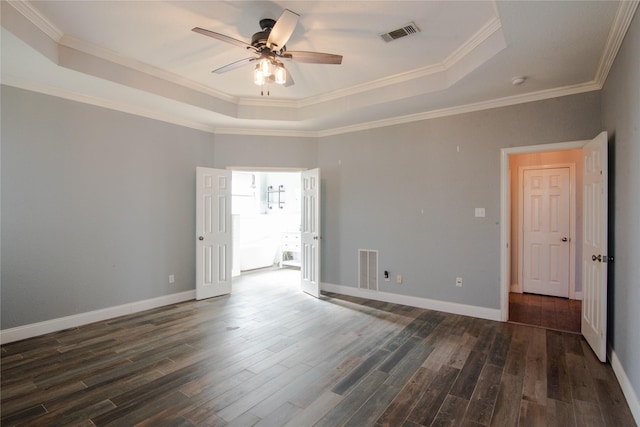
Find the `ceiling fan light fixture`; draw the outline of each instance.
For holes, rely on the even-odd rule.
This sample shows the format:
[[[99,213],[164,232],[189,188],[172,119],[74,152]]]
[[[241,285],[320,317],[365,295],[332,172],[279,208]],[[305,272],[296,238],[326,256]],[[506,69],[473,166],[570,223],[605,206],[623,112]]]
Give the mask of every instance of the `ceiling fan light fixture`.
[[[259,63],[260,70],[263,75],[265,78],[271,76],[273,73],[273,65],[271,59],[265,57],[260,60]]]
[[[260,64],[259,64],[255,66],[254,75],[254,83],[257,85],[261,86],[265,84],[266,79],[261,69]]]
[[[282,85],[286,83],[287,78],[287,74],[286,70],[282,64],[277,62],[275,70],[275,83],[280,84]]]

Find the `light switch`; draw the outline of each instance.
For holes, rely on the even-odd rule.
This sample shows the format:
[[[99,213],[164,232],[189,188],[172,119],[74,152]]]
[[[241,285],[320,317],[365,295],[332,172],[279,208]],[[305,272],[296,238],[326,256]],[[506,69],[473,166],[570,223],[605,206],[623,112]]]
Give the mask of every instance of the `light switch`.
[[[475,208],[475,217],[485,217],[485,208]]]

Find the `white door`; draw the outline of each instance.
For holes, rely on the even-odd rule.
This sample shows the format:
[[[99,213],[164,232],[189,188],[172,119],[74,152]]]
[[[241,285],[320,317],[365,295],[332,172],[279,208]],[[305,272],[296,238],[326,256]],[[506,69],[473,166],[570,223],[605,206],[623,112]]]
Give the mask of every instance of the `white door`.
[[[196,176],[196,299],[203,299],[231,293],[232,242],[231,219],[231,171],[197,167]]]
[[[603,132],[583,147],[583,157],[584,161],[583,170],[583,271],[582,287],[583,293],[581,332],[597,356],[602,362],[606,362],[607,325],[606,321],[607,313],[607,245],[608,183],[607,133]]]
[[[302,207],[301,230],[301,287],[304,292],[316,297],[320,297],[320,252],[321,248],[320,223],[320,169],[311,170],[302,172]]]
[[[524,292],[569,298],[570,242],[570,168],[550,168],[548,169],[528,169],[523,172],[523,248],[522,256],[523,272],[522,276]]]

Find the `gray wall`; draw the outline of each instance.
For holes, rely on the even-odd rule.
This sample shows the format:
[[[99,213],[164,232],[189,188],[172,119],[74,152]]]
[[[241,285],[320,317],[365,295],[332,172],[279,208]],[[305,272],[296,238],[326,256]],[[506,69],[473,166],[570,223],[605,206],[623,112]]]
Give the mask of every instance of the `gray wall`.
[[[1,325],[4,329],[194,289],[195,242],[195,167],[213,165],[213,138],[210,134],[131,115],[9,87],[2,86],[1,238],[2,252]],[[168,284],[168,274],[175,274],[175,284]]]
[[[405,276],[403,285],[381,281],[382,291],[493,308],[499,308],[499,148],[591,138],[600,130],[599,93],[586,94],[319,139],[223,135],[217,136],[112,111],[8,87],[3,89],[2,145],[2,329],[192,289],[194,285],[194,168],[198,165],[224,168],[228,166],[322,168],[323,228],[323,282],[355,287],[357,280],[357,248],[380,250],[380,268]],[[486,207],[486,218],[473,218],[474,207]],[[456,275],[465,278],[462,289],[453,286]],[[176,274],[176,284],[169,285],[167,275]]]
[[[610,167],[613,171],[609,194],[614,197],[610,202],[609,250],[615,257],[615,262],[609,265],[611,276],[609,282],[609,341],[620,361],[635,391],[636,396],[640,396],[640,344],[638,328],[640,324],[640,151],[640,62],[638,58],[640,50],[640,14],[637,11],[602,92],[602,106],[604,127],[609,132],[610,144]]]
[[[317,142],[315,138],[260,136],[215,135],[215,168],[239,167],[288,168],[316,168],[317,156]]]
[[[323,211],[323,282],[349,286],[357,285],[357,249],[379,250],[379,270],[390,270],[392,279],[402,273],[404,284],[379,280],[380,291],[499,309],[500,233],[500,148],[560,142],[593,138],[601,130],[598,92],[584,94],[342,135],[323,138],[317,146],[324,190]],[[485,207],[486,218],[474,218],[475,207]],[[457,276],[463,277],[463,288],[457,288],[454,281]]]

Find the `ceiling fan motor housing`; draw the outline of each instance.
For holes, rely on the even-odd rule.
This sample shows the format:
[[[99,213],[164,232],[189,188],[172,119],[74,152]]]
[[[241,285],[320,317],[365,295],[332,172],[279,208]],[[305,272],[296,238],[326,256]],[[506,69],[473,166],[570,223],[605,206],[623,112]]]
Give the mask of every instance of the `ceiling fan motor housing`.
[[[261,31],[254,34],[253,35],[251,39],[251,45],[259,49],[265,46],[267,42],[269,35],[271,31],[270,29],[262,31]]]

